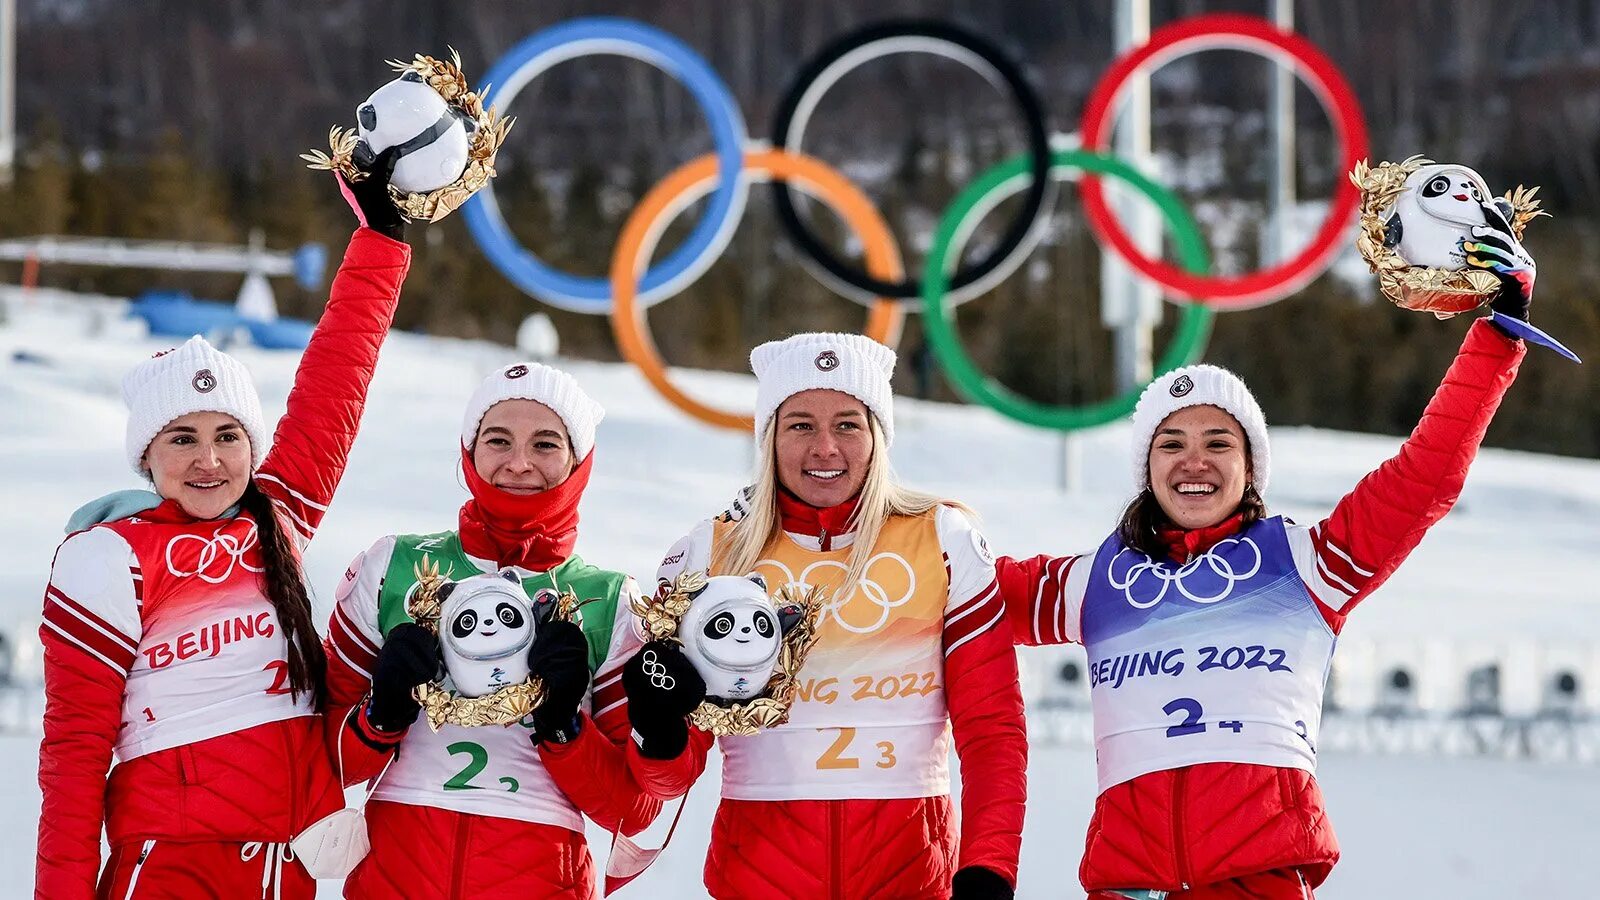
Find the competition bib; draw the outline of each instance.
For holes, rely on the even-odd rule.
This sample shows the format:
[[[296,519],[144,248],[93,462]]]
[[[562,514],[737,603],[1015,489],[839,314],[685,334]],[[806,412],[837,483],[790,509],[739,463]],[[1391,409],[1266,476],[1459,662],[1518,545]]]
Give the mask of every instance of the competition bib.
[[[755,736],[722,738],[724,798],[757,800],[933,797],[949,792],[948,758],[950,741],[944,686],[942,635],[948,585],[933,512],[924,516],[892,518],[881,532],[863,579],[846,597],[835,594],[848,572],[850,547],[824,552],[808,550],[781,534],[770,544],[755,568],[774,594],[790,585],[819,587],[830,594],[815,644],[798,676],[796,696],[788,723]],[[716,540],[722,540],[729,526],[719,522]]]
[[[377,799],[559,826],[582,832],[582,815],[548,775],[524,725],[470,727],[445,725],[435,734],[421,717],[402,739],[397,757],[372,794]],[[421,563],[435,565],[449,577],[464,578],[482,572],[466,554],[455,531],[434,534],[398,536],[379,596],[378,626],[385,635],[398,624],[411,621],[405,602]],[[574,555],[553,570],[523,580],[524,590],[530,595],[541,587],[570,590],[587,603],[580,609],[578,622],[588,641],[591,672],[605,659],[611,641],[616,605],[625,575],[592,567]]]
[[[1182,565],[1154,560],[1124,545],[1115,534],[1096,553],[1082,611],[1083,637],[1088,656],[1100,791],[1148,772],[1210,762],[1235,762],[1314,770],[1323,690],[1336,639],[1296,571],[1281,516],[1259,522]]]
[[[294,697],[289,684],[287,648],[274,608],[260,587],[262,565],[257,524],[246,516],[211,524],[169,525],[131,520],[110,526],[125,538],[140,559],[142,633],[124,691],[122,721],[115,750],[122,761],[274,721],[313,714],[310,695]]]

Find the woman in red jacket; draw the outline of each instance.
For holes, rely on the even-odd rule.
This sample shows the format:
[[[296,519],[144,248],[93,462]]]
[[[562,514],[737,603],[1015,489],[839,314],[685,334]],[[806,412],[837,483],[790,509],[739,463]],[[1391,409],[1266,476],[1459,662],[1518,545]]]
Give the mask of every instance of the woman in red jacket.
[[[1177,900],[1306,900],[1340,856],[1314,773],[1324,683],[1337,636],[1351,611],[1386,580],[1456,500],[1490,420],[1515,376],[1525,350],[1490,318],[1475,323],[1418,426],[1395,457],[1364,478],[1322,521],[1307,528],[1268,514],[1263,499],[1270,473],[1269,440],[1260,407],[1238,377],[1213,366],[1192,366],[1167,373],[1144,390],[1133,416],[1133,469],[1140,492],[1098,552],[1077,556],[998,560],[999,583],[1014,635],[1023,644],[1083,643],[1088,654],[1100,790],[1079,875],[1092,900],[1166,898]],[[1526,320],[1535,270],[1508,235],[1480,230],[1470,260],[1502,278],[1494,315]]]
[[[904,489],[890,475],[887,455],[894,433],[890,384],[895,354],[883,346],[856,335],[804,334],[758,347],[750,357],[758,382],[756,423],[760,449],[748,515],[703,522],[670,550],[659,572],[667,582],[686,570],[761,574],[774,593],[793,583],[830,591],[816,643],[799,674],[799,692],[787,723],[752,737],[723,737],[722,793],[704,872],[707,889],[716,898],[1008,898],[1013,895],[1025,798],[1026,742],[1015,656],[994,581],[993,558],[961,505]],[[630,660],[622,675],[637,742],[628,755],[646,789],[666,798],[683,792],[703,768],[711,737],[687,726],[684,716],[704,697],[705,685],[676,645],[652,641]],[[952,807],[948,766],[952,728],[961,768],[962,807],[959,826]]]
[[[622,750],[629,729],[620,670],[640,644],[631,607],[639,592],[632,577],[590,565],[573,552],[578,535],[578,506],[591,475],[596,430],[604,412],[567,373],[536,363],[518,363],[491,372],[469,399],[460,437],[460,471],[471,494],[451,531],[382,537],[347,568],[329,628],[330,739],[347,784],[379,778],[366,811],[371,851],[348,878],[344,895],[351,900],[525,900],[537,897],[592,898],[597,884],[584,834],[584,814],[611,831],[636,835],[660,812],[661,802],[641,791],[630,774]],[[529,669],[546,687],[546,699],[524,722],[504,727],[419,724],[414,688],[440,674],[441,641],[411,619],[405,604],[423,566],[435,567],[456,581],[485,574],[512,575],[525,597],[549,588],[581,598],[578,623],[553,621],[537,627],[526,655]],[[507,605],[481,611],[507,615],[511,631],[525,627],[529,617]],[[461,623],[447,602],[443,618]],[[474,621],[506,624],[468,611]]]
[[[122,492],[80,509],[55,557],[41,624],[47,702],[39,774],[43,797],[38,840],[35,895],[42,900],[165,897],[313,897],[316,885],[287,844],[307,826],[342,806],[342,797],[322,740],[325,665],[300,567],[300,554],[312,537],[343,473],[382,340],[390,325],[411,254],[402,238],[403,220],[386,195],[392,157],[357,185],[341,185],[361,219],[331,289],[329,302],[305,352],[271,447],[258,396],[244,366],[198,337],[131,370],[122,385],[130,412],[126,436],[128,462],[155,490]],[[101,867],[102,826],[111,844],[111,858]]]

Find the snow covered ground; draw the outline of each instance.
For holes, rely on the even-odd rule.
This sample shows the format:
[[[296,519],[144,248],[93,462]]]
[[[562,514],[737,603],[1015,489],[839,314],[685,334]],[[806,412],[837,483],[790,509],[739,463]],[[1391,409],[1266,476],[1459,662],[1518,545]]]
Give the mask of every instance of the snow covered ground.
[[[1600,679],[1600,598],[1585,574],[1600,546],[1600,463],[1488,449],[1481,455],[1458,509],[1432,532],[1406,566],[1352,619],[1341,648],[1340,691],[1353,706],[1370,704],[1386,667],[1404,663],[1416,673],[1422,706],[1446,710],[1459,701],[1465,669],[1483,660],[1500,661],[1507,709],[1532,710],[1557,667],[1579,672],[1586,708],[1596,710]],[[1322,895],[1333,900],[1406,896],[1521,897],[1569,889],[1600,833],[1589,814],[1600,807],[1600,768],[1472,758],[1375,757],[1325,753],[1321,776],[1346,854]],[[0,632],[17,641],[19,674],[38,673],[31,640],[53,549],[70,510],[100,493],[136,485],[122,462],[121,374],[129,365],[174,341],[149,340],[111,304],[0,293],[0,495]],[[381,534],[448,527],[462,498],[456,447],[461,404],[484,373],[514,357],[508,348],[397,333],[387,342],[348,474],[306,564],[324,618],[336,579],[352,556]],[[1062,491],[1062,440],[973,408],[901,400],[894,460],[902,478],[918,486],[960,497],[979,509],[991,544],[1011,555],[1087,550],[1101,540],[1127,496],[1126,428],[1113,426],[1074,438],[1078,489]],[[663,550],[697,519],[720,508],[744,480],[751,448],[747,437],[699,427],[657,398],[630,367],[575,361],[565,364],[606,407],[578,550],[592,560],[649,579]],[[1079,897],[1074,874],[1094,791],[1092,752],[1080,746],[1039,746],[1033,754],[1021,897]],[[1303,521],[1321,517],[1363,473],[1394,452],[1400,439],[1300,429],[1275,430],[1272,507]],[[0,825],[15,835],[0,845],[0,896],[27,895],[37,806],[36,737],[0,737]],[[672,848],[630,893],[695,898],[716,785],[698,785]],[[297,357],[242,348],[237,352],[253,370],[272,416],[280,413]],[[684,383],[698,395],[747,406],[754,398],[750,378],[722,373],[684,373]],[[1030,692],[1042,690],[1061,651],[1029,650]]]

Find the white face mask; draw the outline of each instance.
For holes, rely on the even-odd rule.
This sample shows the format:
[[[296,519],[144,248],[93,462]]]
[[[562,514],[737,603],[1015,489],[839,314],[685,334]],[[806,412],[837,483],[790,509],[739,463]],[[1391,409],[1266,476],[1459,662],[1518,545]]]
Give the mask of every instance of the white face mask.
[[[345,879],[370,851],[370,841],[364,815],[364,808],[389,767],[398,756],[396,749],[375,778],[370,782],[359,806],[342,808],[314,822],[289,842],[289,850],[314,879]],[[344,773],[342,756],[343,740],[338,743],[338,775],[343,785]]]
[[[294,856],[314,879],[342,879],[348,876],[370,851],[370,843],[364,816],[364,806],[341,809],[311,824],[289,843]]]

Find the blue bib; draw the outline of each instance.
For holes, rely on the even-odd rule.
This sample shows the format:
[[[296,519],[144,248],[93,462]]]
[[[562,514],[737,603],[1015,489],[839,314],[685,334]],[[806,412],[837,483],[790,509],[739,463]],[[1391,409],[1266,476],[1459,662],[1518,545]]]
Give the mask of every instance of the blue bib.
[[[1148,772],[1207,762],[1239,762],[1313,770],[1323,689],[1336,640],[1296,569],[1281,516],[1262,520],[1181,565],[1150,558],[1111,535],[1095,554],[1081,614],[1083,641],[1088,654],[1101,790]]]

